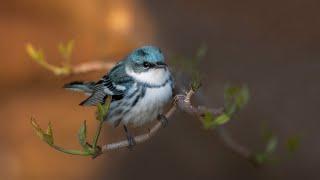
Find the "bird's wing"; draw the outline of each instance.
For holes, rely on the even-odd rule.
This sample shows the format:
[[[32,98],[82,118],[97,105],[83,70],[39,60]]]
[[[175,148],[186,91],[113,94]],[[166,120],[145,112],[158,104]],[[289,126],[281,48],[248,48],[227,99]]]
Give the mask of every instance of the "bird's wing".
[[[91,105],[95,105],[99,103],[104,103],[108,95],[111,96],[113,101],[122,99],[127,89],[129,84],[132,83],[133,79],[129,76],[126,74],[124,65],[120,61],[116,66],[112,68],[108,74],[102,77],[102,79],[95,84],[92,95],[87,99],[79,104],[82,105],[87,106]]]

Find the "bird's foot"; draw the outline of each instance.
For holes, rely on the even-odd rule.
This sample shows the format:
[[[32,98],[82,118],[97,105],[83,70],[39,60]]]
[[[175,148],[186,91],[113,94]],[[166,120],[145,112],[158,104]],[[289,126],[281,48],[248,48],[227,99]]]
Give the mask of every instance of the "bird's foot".
[[[125,131],[128,142],[129,146],[128,144],[128,149],[131,150],[133,150],[133,148],[136,144],[134,137],[135,136],[132,136],[125,125],[124,126],[124,131]]]
[[[168,120],[166,116],[162,114],[159,114],[157,118],[162,124],[163,129],[164,128],[167,127],[168,123]]]

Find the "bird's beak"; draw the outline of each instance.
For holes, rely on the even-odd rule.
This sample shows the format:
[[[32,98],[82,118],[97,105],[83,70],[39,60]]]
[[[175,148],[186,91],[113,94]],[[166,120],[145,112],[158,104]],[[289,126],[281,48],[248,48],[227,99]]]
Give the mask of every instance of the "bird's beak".
[[[166,68],[167,66],[167,64],[163,62],[157,62],[156,64],[156,68]]]

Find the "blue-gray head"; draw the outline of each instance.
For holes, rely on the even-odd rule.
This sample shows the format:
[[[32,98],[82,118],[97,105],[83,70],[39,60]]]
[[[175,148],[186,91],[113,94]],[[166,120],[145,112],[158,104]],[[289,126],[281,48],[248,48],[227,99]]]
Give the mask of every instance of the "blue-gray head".
[[[146,83],[150,85],[161,85],[167,81],[171,77],[170,72],[167,66],[164,61],[164,57],[160,49],[156,47],[152,46],[143,46],[143,47],[136,49],[129,55],[125,61],[125,66],[126,66],[125,70],[128,75],[141,82]]]
[[[134,50],[127,58],[127,62],[130,67],[133,71],[138,73],[141,72],[145,72],[153,69],[157,69],[162,68],[166,70],[167,66],[164,62],[164,57],[160,49],[154,46],[144,46],[142,47]]]

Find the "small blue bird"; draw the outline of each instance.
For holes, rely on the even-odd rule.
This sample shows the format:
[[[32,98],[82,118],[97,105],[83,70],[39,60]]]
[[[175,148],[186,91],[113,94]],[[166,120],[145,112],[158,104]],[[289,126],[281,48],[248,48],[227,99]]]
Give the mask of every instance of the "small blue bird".
[[[126,125],[131,125],[135,127],[140,126],[157,118],[162,121],[166,121],[165,117],[162,115],[164,106],[171,100],[173,93],[174,82],[167,65],[164,61],[164,56],[159,48],[152,46],[143,46],[143,47],[136,49],[123,60],[119,62],[111,69],[109,73],[105,75],[97,82],[73,82],[65,85],[64,87],[71,90],[80,91],[90,95],[91,96],[79,104],[85,106],[95,105],[105,102],[107,96],[112,96],[109,112],[106,121],[117,127],[122,122],[124,125],[126,133],[127,131]]]

